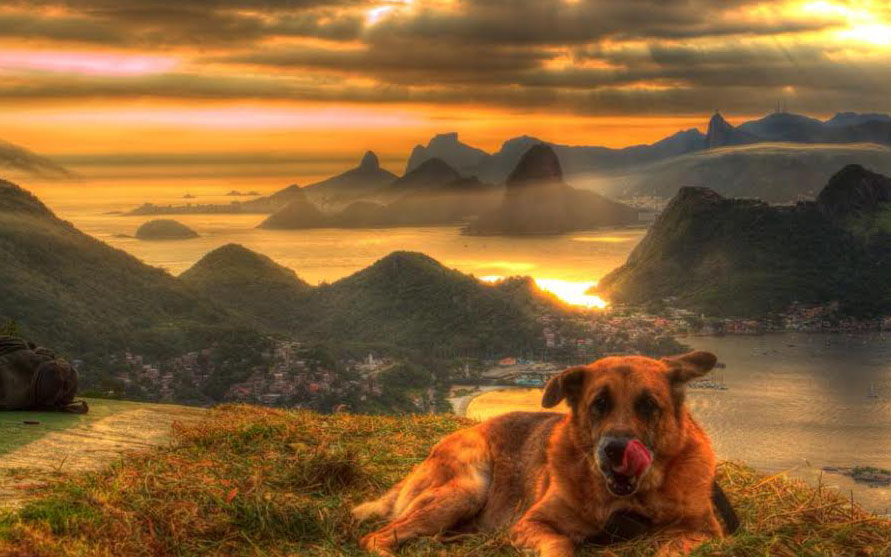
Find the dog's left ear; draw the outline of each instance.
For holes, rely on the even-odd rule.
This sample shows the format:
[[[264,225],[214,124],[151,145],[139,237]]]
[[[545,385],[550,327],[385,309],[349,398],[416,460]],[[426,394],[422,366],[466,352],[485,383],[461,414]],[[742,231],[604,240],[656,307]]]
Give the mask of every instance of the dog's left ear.
[[[567,369],[550,379],[545,387],[541,403],[542,407],[547,408],[551,408],[557,405],[565,398],[571,406],[577,401],[583,383],[585,371],[588,369],[584,366],[575,366]]]
[[[717,362],[717,358],[714,354],[704,351],[694,351],[684,354],[662,358],[662,361],[669,365],[669,377],[672,383],[686,383],[692,379],[700,377],[704,375],[714,368]]]

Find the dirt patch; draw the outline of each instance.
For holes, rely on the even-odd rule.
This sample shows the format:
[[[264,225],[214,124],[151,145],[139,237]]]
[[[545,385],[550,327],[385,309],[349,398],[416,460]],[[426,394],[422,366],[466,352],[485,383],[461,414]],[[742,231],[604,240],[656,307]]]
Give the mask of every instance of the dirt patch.
[[[112,414],[94,421],[84,421],[67,428],[50,431],[41,438],[14,449],[0,456],[0,507],[16,506],[32,491],[41,487],[47,480],[71,473],[98,469],[108,464],[126,452],[150,448],[168,442],[173,422],[196,421],[204,415],[205,409],[176,406],[131,404],[124,407]]]

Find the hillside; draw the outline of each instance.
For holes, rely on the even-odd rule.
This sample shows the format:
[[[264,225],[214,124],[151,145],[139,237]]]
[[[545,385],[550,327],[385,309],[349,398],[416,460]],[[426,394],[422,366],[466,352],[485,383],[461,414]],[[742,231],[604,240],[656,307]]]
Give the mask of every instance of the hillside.
[[[354,342],[385,343],[424,351],[437,350],[479,354],[518,350],[533,344],[542,335],[536,313],[509,293],[455,270],[449,269],[426,255],[408,252],[394,252],[364,270],[326,286],[320,286],[315,294],[314,307],[319,320],[306,329],[307,333],[320,338],[333,338]]]
[[[629,199],[637,197],[650,197],[667,200],[672,198],[682,186],[707,187],[724,196],[758,198],[771,203],[786,203],[815,198],[822,187],[837,170],[848,164],[857,164],[891,175],[891,147],[872,144],[832,145],[828,144],[756,143],[744,145],[720,147],[672,158],[622,174],[605,175],[589,180],[579,179],[579,183],[584,183],[600,192],[618,199]]]
[[[295,272],[276,263],[266,256],[247,249],[237,244],[228,244],[210,252],[178,277],[196,292],[212,299],[217,303],[272,328],[280,330],[294,330],[303,316],[307,298],[313,288],[298,277]]]
[[[539,144],[529,149],[508,178],[502,203],[499,207],[483,215],[466,227],[465,233],[472,235],[523,235],[556,234],[599,227],[638,223],[638,215],[636,210],[628,206],[612,201],[596,193],[572,188],[564,183],[562,171],[557,155],[550,146]]]
[[[261,554],[266,555],[361,556],[356,540],[376,527],[374,523],[359,525],[349,516],[349,506],[377,495],[404,476],[441,437],[473,422],[448,415],[365,416],[345,414],[321,415],[306,411],[284,411],[242,406],[225,406],[212,410],[201,423],[176,426],[172,445],[127,457],[110,468],[91,474],[61,474],[48,488],[29,493],[31,500],[18,511],[0,513],[0,554],[25,555]],[[891,550],[891,522],[877,518],[825,487],[817,490],[778,475],[765,477],[740,464],[722,463],[718,468],[718,478],[740,517],[743,526],[737,534],[694,552],[694,556],[802,555],[864,555],[887,555]],[[489,534],[465,534],[448,540],[427,538],[410,543],[399,552],[407,557],[437,555],[464,557],[517,555],[504,532]],[[609,547],[612,556],[625,557],[652,555],[655,537],[648,536]],[[604,548],[588,544],[577,554],[584,556],[603,555]]]
[[[682,188],[631,254],[626,263],[603,278],[597,288],[612,301],[640,304],[672,297],[672,304],[713,315],[756,316],[785,310],[794,300],[806,304],[840,303],[842,313],[854,315],[880,314],[891,310],[891,268],[887,263],[891,254],[891,230],[878,229],[864,235],[863,226],[885,214],[891,189],[888,180],[859,166],[851,165],[835,174],[817,201],[789,206],[771,206],[761,201],[726,198],[707,188]]]
[[[174,353],[204,341],[221,330],[233,326],[230,315],[211,301],[196,295],[184,285],[161,269],[154,268],[77,230],[70,224],[59,219],[35,197],[12,183],[0,181],[0,322],[11,318],[18,322],[25,336],[68,353],[81,355],[132,346],[155,352]]]

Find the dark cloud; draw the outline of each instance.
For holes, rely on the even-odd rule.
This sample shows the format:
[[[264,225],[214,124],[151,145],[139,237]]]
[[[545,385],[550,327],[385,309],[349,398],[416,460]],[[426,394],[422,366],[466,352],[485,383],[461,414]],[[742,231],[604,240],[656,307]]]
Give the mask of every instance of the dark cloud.
[[[33,176],[38,176],[46,178],[72,178],[76,175],[62,166],[45,157],[40,156],[22,147],[0,140],[0,168],[21,172]]]
[[[492,44],[577,44],[609,38],[684,38],[737,35],[762,35],[819,30],[839,24],[839,20],[823,19],[809,21],[778,18],[769,22],[749,23],[732,10],[757,2],[732,0],[584,0],[573,2],[562,0],[488,0],[466,1],[460,2],[461,9],[453,12],[422,10],[410,16],[389,18],[373,28],[372,36],[399,36],[423,38],[443,38]]]
[[[100,43],[135,49],[175,47],[183,52],[188,72],[149,76],[99,77],[41,75],[0,83],[0,98],[162,97],[166,98],[323,100],[359,102],[475,102],[508,107],[546,107],[583,113],[704,112],[718,100],[729,109],[740,111],[770,107],[778,97],[791,98],[805,110],[830,111],[866,106],[877,111],[891,109],[891,55],[856,56],[856,45],[840,49],[808,33],[840,26],[839,19],[792,17],[769,2],[742,0],[461,0],[446,10],[420,0],[407,10],[395,2],[374,25],[367,22],[368,10],[384,0],[211,0],[175,3],[165,0],[13,0],[0,15],[0,36]],[[40,8],[63,6],[65,15],[46,16]],[[751,15],[757,5],[762,16]]]
[[[0,37],[14,37],[30,39],[50,39],[60,41],[86,42],[110,44],[119,43],[125,40],[124,34],[113,28],[86,17],[53,17],[49,16],[37,17],[27,14],[14,14],[0,15]]]

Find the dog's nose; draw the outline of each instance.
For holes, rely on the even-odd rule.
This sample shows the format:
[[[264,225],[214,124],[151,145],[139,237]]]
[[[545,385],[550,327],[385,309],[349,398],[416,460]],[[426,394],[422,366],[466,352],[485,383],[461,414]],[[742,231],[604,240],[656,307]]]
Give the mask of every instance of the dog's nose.
[[[607,437],[602,440],[600,444],[601,459],[607,462],[613,467],[617,467],[622,466],[625,450],[631,438],[629,437]]]

